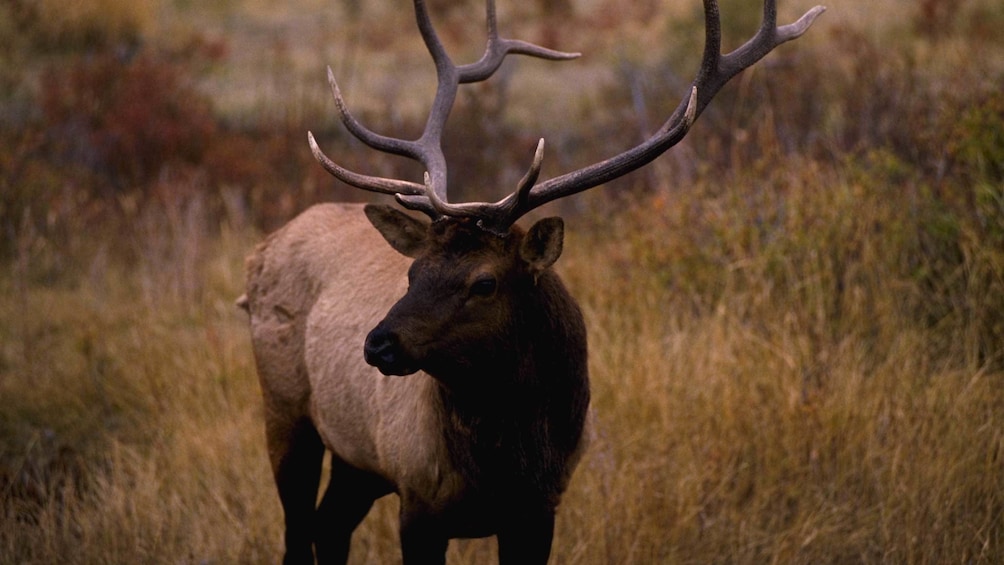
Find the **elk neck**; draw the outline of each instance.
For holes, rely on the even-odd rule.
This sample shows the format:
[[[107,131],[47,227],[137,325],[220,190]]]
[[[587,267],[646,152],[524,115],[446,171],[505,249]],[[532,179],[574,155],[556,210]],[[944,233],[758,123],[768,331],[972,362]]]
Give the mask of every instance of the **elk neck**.
[[[555,273],[548,271],[537,277],[537,290],[522,298],[514,314],[514,350],[521,353],[506,362],[478,368],[477,381],[467,386],[451,386],[436,378],[435,399],[440,406],[446,444],[455,465],[472,483],[497,492],[515,491],[526,488],[557,498],[564,488],[570,473],[569,461],[580,445],[589,399],[585,329],[580,310]],[[469,382],[473,375],[466,375],[462,380]]]

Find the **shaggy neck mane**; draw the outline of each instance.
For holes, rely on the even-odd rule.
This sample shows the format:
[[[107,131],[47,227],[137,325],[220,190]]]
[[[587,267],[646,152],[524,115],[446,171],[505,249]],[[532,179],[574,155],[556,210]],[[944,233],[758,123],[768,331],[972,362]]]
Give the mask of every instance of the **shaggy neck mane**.
[[[546,495],[556,503],[566,484],[575,461],[571,456],[579,446],[589,399],[585,331],[580,311],[556,275],[548,271],[538,277],[538,291],[527,294],[534,299],[523,302],[514,319],[516,350],[525,353],[509,367],[485,369],[472,377],[498,386],[457,391],[437,382],[437,391],[441,404],[446,444],[453,462],[471,485],[479,485],[486,495],[503,497],[526,490]]]

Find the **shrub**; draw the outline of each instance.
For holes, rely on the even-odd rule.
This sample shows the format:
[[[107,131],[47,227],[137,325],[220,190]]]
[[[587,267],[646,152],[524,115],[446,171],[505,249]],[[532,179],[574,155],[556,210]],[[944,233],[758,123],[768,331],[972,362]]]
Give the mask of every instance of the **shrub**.
[[[198,92],[183,65],[151,50],[142,50],[129,56],[109,51],[75,57],[68,66],[69,70],[49,69],[42,78],[41,106],[51,135],[52,149],[67,162],[107,177],[109,189],[122,192],[144,184],[156,176],[165,165],[176,162],[196,164],[200,162],[216,128],[210,100]]]

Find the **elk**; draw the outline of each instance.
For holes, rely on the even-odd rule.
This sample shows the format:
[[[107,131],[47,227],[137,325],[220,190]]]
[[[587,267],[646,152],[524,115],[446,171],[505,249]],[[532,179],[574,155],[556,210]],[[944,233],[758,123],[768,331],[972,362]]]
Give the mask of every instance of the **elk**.
[[[389,205],[320,204],[307,210],[257,246],[247,259],[247,290],[237,303],[249,312],[253,349],[263,397],[268,452],[285,518],[285,563],[346,562],[352,533],[378,498],[394,492],[400,497],[400,543],[404,563],[443,563],[449,538],[497,536],[500,563],[545,563],[550,555],[556,509],[583,450],[589,395],[586,332],[581,311],[552,268],[563,248],[563,221],[546,217],[524,230],[516,220],[543,204],[594,187],[642,167],[680,141],[713,97],[733,76],[758,61],[777,46],[804,33],[824,8],[815,7],[792,24],[777,26],[775,0],[765,0],[762,24],[755,36],[733,52],[722,54],[719,12],[715,0],[704,0],[706,35],[702,62],[691,87],[663,126],[646,141],[607,160],[538,183],[544,144],[540,140],[528,171],[510,195],[496,202],[449,202],[441,136],[459,85],[489,79],[509,53],[558,61],[579,56],[499,36],[493,0],[487,2],[487,47],[480,61],[454,65],[437,36],[423,0],[414,0],[417,25],[437,71],[437,86],[424,133],[416,140],[387,137],[369,130],[350,114],[329,67],[328,78],[340,118],[347,130],[371,148],[416,160],[425,168],[423,183],[354,173],[326,157],[308,131],[308,142],[319,163],[336,178],[360,189],[394,195],[400,206],[429,216],[426,222]],[[331,453],[330,484],[317,504],[324,451]]]

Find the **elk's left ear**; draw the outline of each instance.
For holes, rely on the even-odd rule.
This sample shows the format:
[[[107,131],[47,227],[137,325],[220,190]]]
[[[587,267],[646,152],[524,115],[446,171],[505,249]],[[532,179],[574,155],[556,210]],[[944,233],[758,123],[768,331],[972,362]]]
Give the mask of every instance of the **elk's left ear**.
[[[563,220],[558,217],[549,217],[541,220],[532,226],[524,236],[520,246],[520,256],[530,267],[531,272],[535,274],[542,272],[554,264],[560,256],[563,248]]]

